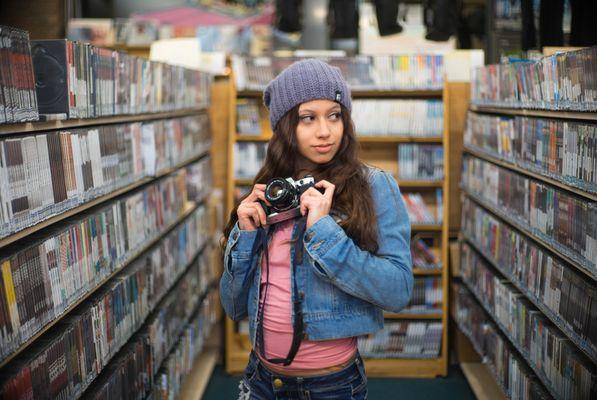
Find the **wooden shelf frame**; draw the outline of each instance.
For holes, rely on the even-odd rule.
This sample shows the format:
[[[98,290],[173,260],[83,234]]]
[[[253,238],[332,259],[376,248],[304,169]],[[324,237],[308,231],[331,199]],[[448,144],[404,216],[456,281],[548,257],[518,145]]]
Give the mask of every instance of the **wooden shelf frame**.
[[[389,144],[411,143],[434,144],[440,144],[444,141],[442,137],[406,136],[399,135],[375,136],[357,135],[357,142],[369,144]],[[271,131],[269,135],[246,135],[236,134],[236,142],[268,142],[271,138]]]
[[[442,313],[406,313],[399,312],[401,313],[394,313],[384,312],[384,318],[389,319],[396,319],[419,320],[437,320],[442,319],[443,315]]]
[[[443,188],[443,181],[438,181],[416,180],[404,180],[396,179],[400,187],[411,188]],[[253,178],[234,178],[235,186],[250,186],[253,182]]]
[[[429,269],[413,268],[413,273],[415,276],[422,275],[420,276],[433,275],[442,275],[442,270],[440,269]]]
[[[463,233],[462,237],[474,250],[482,256],[484,260],[502,275],[536,307],[566,336],[594,363],[597,363],[597,349],[592,349],[588,342],[578,334],[567,327],[563,319],[552,311],[541,301],[533,294],[521,284],[519,280],[514,277],[503,268],[485,251],[471,238]]]
[[[0,239],[0,249],[1,249],[30,235],[57,223],[65,220],[92,208],[100,205],[108,201],[116,198],[134,190],[142,187],[161,178],[165,177],[187,166],[204,158],[209,154],[209,150],[200,154],[178,164],[151,177],[146,177],[119,189],[99,197],[41,221],[32,226],[20,230]]]
[[[518,108],[514,108],[490,106],[484,106],[472,104],[471,103],[470,110],[479,113],[484,113],[517,116],[537,117],[541,118],[564,119],[574,120],[597,121],[597,112],[562,111],[540,110]]]
[[[353,98],[401,98],[408,99],[412,98],[423,99],[441,99],[442,95],[442,89],[434,90],[374,90],[376,89],[368,90],[360,90],[354,89],[350,91]],[[242,90],[237,92],[237,96],[240,97],[263,98],[263,90]]]
[[[491,400],[506,400],[507,398],[502,385],[497,382],[497,375],[493,369],[492,365],[480,363],[467,363],[460,363],[460,367],[472,390],[476,397],[480,399]]]
[[[26,134],[85,127],[99,126],[138,122],[143,122],[155,120],[175,118],[203,114],[207,112],[207,107],[188,109],[174,111],[123,115],[80,119],[55,120],[8,124],[0,124],[0,138],[3,136]]]
[[[538,236],[528,227],[510,217],[500,210],[486,202],[485,200],[465,189],[462,190],[464,194],[475,203],[497,217],[503,222],[513,227],[520,232],[549,251],[555,254],[560,258],[594,281],[597,281],[597,270],[593,271],[590,270],[584,266],[578,261],[562,252],[555,243],[550,243],[546,240]]]
[[[538,173],[527,170],[512,163],[500,159],[484,151],[482,151],[465,146],[464,151],[470,155],[480,159],[510,170],[549,185],[559,188],[590,201],[597,201],[597,193],[588,192],[576,187],[563,182]]]
[[[43,327],[31,337],[20,345],[12,354],[3,359],[0,363],[0,369],[7,365],[45,333],[69,315],[75,309],[81,304],[92,296],[105,284],[124,270],[127,266],[131,264],[140,256],[149,250],[158,243],[170,232],[174,229],[187,218],[202,204],[206,201],[203,200],[197,203],[189,202],[184,212],[158,235],[142,246],[136,251],[110,274],[100,281],[96,286],[85,293],[65,309],[61,314],[57,316]],[[205,246],[203,246],[196,254],[201,254]]]

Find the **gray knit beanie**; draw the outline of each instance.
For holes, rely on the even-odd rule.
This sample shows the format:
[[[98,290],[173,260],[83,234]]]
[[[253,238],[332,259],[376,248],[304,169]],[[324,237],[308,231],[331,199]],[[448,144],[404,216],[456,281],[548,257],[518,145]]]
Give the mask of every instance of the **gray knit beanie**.
[[[342,75],[339,68],[331,66],[326,63],[316,59],[306,59],[294,63],[286,68],[274,79],[269,83],[264,92],[264,104],[269,110],[269,116],[272,129],[274,129],[281,118],[296,105],[316,99],[328,99],[340,103],[351,112],[351,94],[347,84]]]

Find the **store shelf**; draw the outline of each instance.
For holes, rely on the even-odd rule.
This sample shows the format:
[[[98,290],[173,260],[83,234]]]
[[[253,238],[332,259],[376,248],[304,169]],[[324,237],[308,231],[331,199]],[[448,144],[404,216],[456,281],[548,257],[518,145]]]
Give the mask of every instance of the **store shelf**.
[[[533,172],[509,162],[501,160],[493,156],[486,152],[465,146],[464,151],[469,154],[475,157],[505,168],[534,179],[567,191],[582,197],[591,201],[597,201],[597,193],[591,193],[552,178]]]
[[[350,91],[353,98],[365,98],[369,97],[376,98],[384,97],[391,98],[442,98],[442,89],[434,90],[356,90],[354,89]],[[244,90],[236,92],[238,97],[254,97],[261,98],[263,95],[263,90]]]
[[[236,178],[234,181],[234,185],[237,186],[252,186],[253,184],[253,178]]]
[[[387,312],[383,314],[385,319],[403,319],[414,320],[412,319],[421,320],[433,320],[442,319],[442,313],[402,313],[391,313]]]
[[[80,298],[65,309],[62,314],[57,316],[34,335],[26,341],[16,350],[9,356],[0,362],[0,369],[1,369],[26,349],[40,337],[67,316],[78,306],[90,297],[107,282],[123,270],[137,259],[141,255],[151,248],[167,235],[171,231],[195,211],[204,200],[198,203],[189,202],[184,212],[171,224],[156,237],[149,241],[135,252],[131,257],[114,270],[111,274],[107,276],[92,289],[80,297]],[[201,254],[205,247],[205,245],[196,253]]]
[[[521,347],[513,338],[508,330],[503,326],[501,322],[494,318],[495,317],[473,288],[464,278],[463,280],[464,284],[484,310],[490,317],[492,322],[498,327],[501,332],[508,340],[513,347],[518,351],[530,368],[537,376],[544,386],[555,399],[560,398],[549,380],[545,375],[535,364],[531,362],[529,352]]]
[[[597,280],[597,269],[592,270],[582,264],[582,260],[577,257],[567,255],[563,252],[562,245],[555,243],[550,243],[536,234],[529,227],[515,220],[500,210],[484,201],[476,195],[464,188],[462,188],[463,193],[476,203],[492,213],[530,238],[558,256],[571,265],[594,280]]]
[[[219,356],[219,352],[217,348],[207,348],[194,359],[193,368],[189,374],[185,379],[178,399],[185,400],[198,400],[202,399],[214,369]]]
[[[492,257],[478,246],[475,241],[466,235],[463,235],[463,239],[480,254],[481,254],[488,263],[502,274],[511,283],[536,307],[579,348],[589,357],[593,363],[597,363],[597,349],[591,347],[590,343],[589,343],[574,331],[568,328],[564,320],[548,308],[516,279],[510,274],[498,265]]]
[[[408,180],[398,180],[399,187],[410,188],[439,188],[443,187],[443,181]],[[235,186],[249,186],[253,184],[253,178],[237,178],[233,181]]]
[[[460,363],[461,369],[473,392],[478,399],[493,400],[506,400],[507,398],[502,385],[498,384],[497,377],[492,369],[494,367],[489,367],[488,364],[478,363]]]
[[[237,134],[235,140],[237,142],[266,142],[270,140],[272,136],[256,135],[247,135]]]
[[[427,269],[417,268],[413,268],[413,275],[436,275],[441,276],[442,274],[442,269]]]
[[[94,199],[54,216],[48,218],[39,222],[34,225],[11,234],[5,237],[0,239],[0,249],[43,229],[105,202],[120,196],[135,189],[139,188],[151,182],[168,175],[176,171],[205,157],[209,153],[205,152],[151,177],[146,177],[124,187]]]
[[[261,90],[247,90],[236,92],[232,89],[232,104],[230,108],[228,147],[229,173],[227,177],[228,190],[227,207],[229,212],[233,209],[235,202],[235,189],[239,186],[249,186],[253,184],[253,177],[234,177],[234,148],[238,142],[264,142],[271,139],[271,131],[265,108],[259,100],[263,94]],[[443,262],[442,269],[433,270],[415,269],[412,274],[419,276],[430,276],[445,277],[441,284],[446,286],[442,299],[443,307],[431,314],[411,313],[400,314],[397,319],[442,322],[441,352],[434,359],[406,358],[371,359],[366,360],[368,376],[416,377],[428,377],[443,376],[447,374],[448,357],[447,294],[447,263]],[[446,112],[443,128],[438,136],[428,137],[415,136],[411,134],[399,135],[356,135],[361,149],[360,155],[365,162],[391,172],[396,178],[398,173],[397,150],[400,143],[413,143],[447,145],[449,118]],[[441,99],[444,103],[444,109],[447,109],[446,102],[452,89],[454,98],[462,99],[461,93],[469,94],[470,90],[467,84],[462,86],[447,85],[442,90],[352,90],[352,98],[373,99],[403,98],[408,99]],[[246,335],[242,335],[237,332],[237,327],[231,320],[226,321],[226,372],[231,373],[241,373],[246,366],[251,347]],[[236,126],[236,106],[234,99],[252,97],[258,100],[260,135],[239,135]],[[426,233],[433,237],[433,249],[437,256],[447,259],[447,234],[449,230],[447,213],[448,195],[443,196],[444,202],[442,212],[437,216],[444,223],[418,224],[411,224],[411,230],[414,234],[419,232]],[[435,190],[444,187],[448,180],[440,180],[396,179],[401,188],[424,193],[425,198],[436,201]],[[463,104],[451,108],[453,115],[464,114],[468,105],[468,96]],[[449,165],[450,153],[444,152],[444,164]],[[439,207],[434,207],[433,211],[439,211]],[[446,237],[442,237],[442,232],[446,232]],[[371,160],[380,160],[377,164]]]
[[[538,110],[528,109],[523,109],[503,107],[487,106],[476,105],[470,104],[470,110],[475,112],[505,115],[534,117],[547,118],[563,119],[580,120],[597,121],[597,112],[587,112],[565,111]]]
[[[371,144],[402,143],[435,143],[440,144],[443,142],[443,138],[441,136],[437,137],[428,137],[406,136],[393,135],[381,136],[371,136],[357,135],[357,140],[361,143]]]
[[[357,135],[357,140],[361,143],[373,144],[402,143],[425,143],[440,144],[444,141],[441,136],[437,137],[426,137],[389,135],[385,136],[373,136]],[[270,140],[272,136],[264,135],[248,135],[236,134],[235,141],[240,142],[266,142]]]
[[[216,322],[209,335],[204,342],[204,350],[194,358],[193,364],[193,368],[184,380],[179,395],[179,399],[184,400],[198,400],[202,399],[216,364],[220,357],[220,338],[222,334],[221,322]]]
[[[397,181],[400,187],[411,188],[442,188],[444,183],[443,181],[416,180],[404,180],[398,179]]]
[[[411,231],[424,231],[437,232],[441,232],[442,230],[442,225],[440,224],[411,224]]]
[[[456,324],[459,330],[468,338],[470,342],[475,351],[484,360],[482,364],[486,367],[489,374],[493,376],[493,379],[489,379],[488,386],[493,386],[498,389],[496,394],[502,394],[503,396],[497,398],[509,398],[507,389],[503,385],[500,380],[500,378],[496,371],[496,369],[494,365],[488,361],[476,342],[474,336],[463,326],[455,319]],[[477,391],[473,388],[472,384],[471,387],[477,396]],[[468,381],[470,375],[468,376],[465,375]],[[480,397],[478,398],[487,399],[484,397]],[[486,398],[488,399],[492,397]],[[463,372],[464,374],[464,367]]]
[[[381,377],[419,378],[433,378],[444,375],[444,361],[442,358],[422,359],[382,359],[364,358],[365,369],[368,377],[376,378]]]
[[[57,120],[21,123],[9,124],[0,125],[0,136],[4,135],[21,134],[36,132],[40,132],[92,126],[102,126],[110,124],[128,123],[180,117],[199,114],[208,112],[204,106],[203,108],[190,109],[175,111],[124,115],[104,117],[80,119]]]
[[[173,282],[169,289],[161,295],[155,304],[155,306],[146,316],[137,329],[130,333],[130,334],[126,341],[122,343],[119,347],[115,349],[111,356],[109,361],[100,369],[98,374],[90,378],[82,385],[78,387],[78,392],[72,397],[75,399],[83,398],[87,390],[101,374],[105,370],[109,367],[112,360],[116,360],[121,350],[126,347],[132,337],[143,328],[148,319],[162,306],[162,302],[173,289],[180,281],[184,275],[194,263],[199,255],[205,250],[205,246],[202,246],[191,260],[186,265]]]

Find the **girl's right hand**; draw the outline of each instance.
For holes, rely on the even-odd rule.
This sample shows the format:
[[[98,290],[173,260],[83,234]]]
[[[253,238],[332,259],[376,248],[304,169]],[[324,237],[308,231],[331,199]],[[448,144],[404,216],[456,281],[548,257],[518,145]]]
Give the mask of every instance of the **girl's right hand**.
[[[242,230],[247,230],[251,231],[256,229],[261,226],[266,226],[266,215],[262,206],[259,202],[259,199],[269,206],[269,202],[265,198],[265,184],[255,184],[252,191],[239,205],[237,211],[239,227]]]

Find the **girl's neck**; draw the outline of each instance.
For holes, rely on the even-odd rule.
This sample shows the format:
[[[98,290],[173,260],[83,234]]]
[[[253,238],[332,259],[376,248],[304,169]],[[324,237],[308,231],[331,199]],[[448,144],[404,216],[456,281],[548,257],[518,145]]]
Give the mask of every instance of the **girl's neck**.
[[[300,156],[297,163],[296,167],[297,167],[295,174],[294,179],[298,179],[302,178],[307,175],[315,175],[318,169],[318,165],[307,159],[301,156]]]

